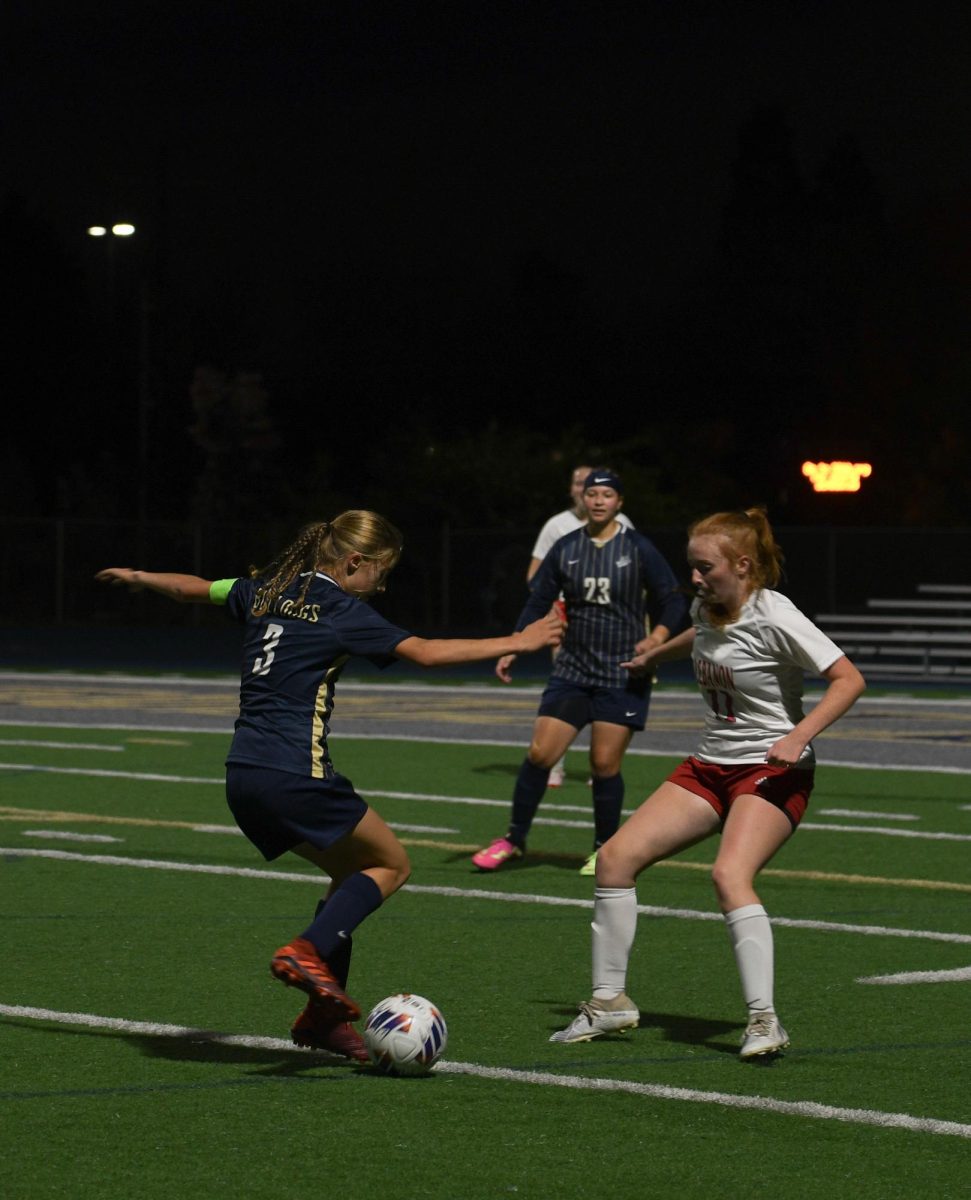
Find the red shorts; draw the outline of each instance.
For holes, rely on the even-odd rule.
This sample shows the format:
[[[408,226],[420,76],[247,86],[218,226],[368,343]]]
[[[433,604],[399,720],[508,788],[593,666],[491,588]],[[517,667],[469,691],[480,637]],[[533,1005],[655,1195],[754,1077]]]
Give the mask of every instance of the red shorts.
[[[757,795],[782,810],[794,828],[798,826],[806,810],[814,782],[814,770],[747,763],[736,765],[706,763],[690,756],[668,776],[668,780],[705,799],[714,809],[723,823],[734,800],[741,795]]]

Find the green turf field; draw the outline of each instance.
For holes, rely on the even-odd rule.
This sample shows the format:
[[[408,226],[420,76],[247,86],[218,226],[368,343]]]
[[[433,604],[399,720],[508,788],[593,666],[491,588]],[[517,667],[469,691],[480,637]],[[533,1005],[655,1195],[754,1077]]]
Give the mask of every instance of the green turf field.
[[[971,1194],[971,798],[967,775],[821,768],[806,825],[761,878],[761,895],[776,923],[777,1001],[793,1047],[775,1062],[742,1064],[736,1054],[743,1018],[734,963],[705,870],[712,842],[642,876],[640,924],[628,990],[643,1010],[639,1031],[566,1048],[547,1041],[588,994],[591,881],[576,874],[592,837],[583,756],[571,755],[569,785],[546,797],[526,861],[494,876],[478,875],[467,861],[471,850],[503,830],[520,749],[332,739],[337,762],[408,842],[414,868],[411,883],[358,933],[350,990],[365,1008],[398,989],[418,991],[441,1005],[451,1036],[442,1065],[426,1080],[396,1080],[287,1047],[287,1031],[302,1002],[268,975],[270,953],[306,925],[320,891],[319,877],[297,858],[266,865],[232,827],[222,794],[223,735],[0,727],[0,871],[5,950],[0,991],[0,1194],[4,1197],[267,1197],[296,1192],[353,1198],[616,1197],[955,1197]],[[625,766],[629,805],[648,792],[675,760],[630,758]],[[862,984],[861,978],[921,972],[918,981]]]

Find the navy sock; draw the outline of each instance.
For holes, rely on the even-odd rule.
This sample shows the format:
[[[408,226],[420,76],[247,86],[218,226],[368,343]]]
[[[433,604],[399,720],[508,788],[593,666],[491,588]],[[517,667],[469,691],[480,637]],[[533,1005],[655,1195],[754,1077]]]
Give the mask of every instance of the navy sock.
[[[353,931],[363,920],[380,906],[383,898],[379,888],[372,878],[361,871],[346,878],[318,910],[313,922],[300,936],[310,941],[315,947],[320,957],[330,964],[335,955],[340,956]]]
[[[336,949],[332,951],[327,960],[329,966],[341,987],[346,989],[348,982],[350,964],[353,946],[353,939],[349,934],[346,939],[342,939]],[[328,899],[324,898],[318,904],[315,911],[315,919],[319,917]]]
[[[507,837],[521,849],[525,849],[526,841],[533,820],[547,786],[549,775],[549,769],[534,765],[527,757],[520,767],[513,795],[512,816]]]
[[[619,773],[611,777],[605,778],[593,777],[592,790],[594,811],[595,837],[594,848],[597,849],[615,833],[619,827],[625,791],[623,776]]]

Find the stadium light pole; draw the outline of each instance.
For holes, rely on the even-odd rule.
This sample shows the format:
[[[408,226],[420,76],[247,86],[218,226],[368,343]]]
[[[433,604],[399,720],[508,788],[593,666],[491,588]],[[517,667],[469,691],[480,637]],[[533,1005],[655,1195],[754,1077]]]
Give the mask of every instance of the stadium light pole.
[[[147,279],[141,273],[138,287],[137,380],[137,461],[136,516],[140,528],[146,517],[148,489],[147,476],[148,454],[148,420],[151,403],[151,356],[150,323],[151,305]],[[129,222],[116,222],[110,225],[92,225],[87,228],[87,235],[95,239],[105,239],[107,264],[107,300],[109,319],[114,327],[115,314],[114,245],[115,239],[127,240],[137,233],[135,225]]]

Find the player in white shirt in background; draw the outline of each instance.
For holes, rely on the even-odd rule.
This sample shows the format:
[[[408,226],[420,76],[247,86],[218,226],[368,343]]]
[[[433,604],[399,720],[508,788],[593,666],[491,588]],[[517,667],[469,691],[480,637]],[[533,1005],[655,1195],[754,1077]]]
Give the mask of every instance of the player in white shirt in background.
[[[571,476],[570,493],[571,507],[549,518],[542,527],[533,548],[526,578],[529,584],[552,546],[562,537],[586,524],[588,517],[583,498],[585,482],[593,467],[582,464],[574,469]],[[553,788],[561,787],[565,779],[565,755],[551,768],[547,786]],[[622,527],[633,528],[633,524],[623,512],[617,514],[617,521]],[[565,619],[565,606],[558,602],[557,608],[560,616]],[[553,659],[557,655],[554,648]]]
[[[763,508],[736,513],[719,513],[695,523],[689,530],[688,560],[697,597],[692,605],[692,627],[658,648],[637,655],[626,665],[632,673],[654,670],[657,663],[691,655],[697,683],[707,704],[704,733],[698,751],[674,771],[598,851],[592,946],[593,995],[568,1028],[552,1035],[553,1042],[578,1042],[638,1025],[639,1009],[626,995],[627,969],[637,921],[636,878],[646,868],[721,831],[721,842],[712,870],[712,880],[733,947],[749,1018],[739,1055],[746,1059],[774,1053],[788,1046],[788,1037],[775,1012],[773,936],[769,919],[754,889],[754,878],[795,831],[812,791],[815,760],[810,740],[846,713],[866,687],[863,677],[842,651],[783,595],[771,589],[779,583],[782,557]],[[808,716],[802,710],[803,675],[806,670],[824,678],[828,686]]]

